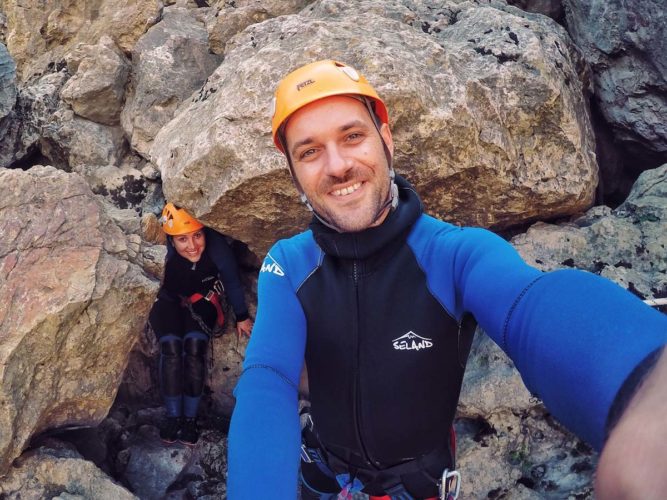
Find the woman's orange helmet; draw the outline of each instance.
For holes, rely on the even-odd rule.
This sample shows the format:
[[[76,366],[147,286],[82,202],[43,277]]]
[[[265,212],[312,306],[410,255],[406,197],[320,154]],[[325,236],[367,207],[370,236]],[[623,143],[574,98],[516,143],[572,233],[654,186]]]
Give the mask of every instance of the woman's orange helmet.
[[[350,94],[368,97],[373,104],[374,112],[382,123],[388,123],[388,111],[383,101],[368,81],[353,68],[342,63],[332,60],[322,60],[301,67],[288,74],[279,84],[276,90],[274,100],[274,110],[272,120],[272,134],[275,145],[281,152],[285,153],[281,137],[282,133],[281,128],[292,114],[301,108],[315,101],[329,96]]]
[[[167,203],[163,209],[160,221],[163,231],[170,236],[174,236],[189,233],[195,231],[204,227],[203,224],[189,214],[185,209],[176,207],[173,203]]]

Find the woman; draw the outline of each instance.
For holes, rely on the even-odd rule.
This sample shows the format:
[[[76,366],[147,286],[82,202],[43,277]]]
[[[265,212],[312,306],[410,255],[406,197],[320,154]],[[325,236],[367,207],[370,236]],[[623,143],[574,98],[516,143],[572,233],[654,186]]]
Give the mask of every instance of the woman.
[[[156,335],[160,346],[159,376],[161,388],[167,412],[167,422],[160,431],[160,436],[164,442],[172,443],[177,440],[188,445],[194,445],[200,436],[196,424],[196,416],[205,381],[206,354],[210,336],[222,329],[223,319],[221,304],[223,289],[234,311],[238,336],[250,335],[253,324],[248,314],[234,256],[223,235],[205,227],[183,209],[168,202],[164,207],[160,221],[167,236],[168,249],[163,283],[149,316],[150,324]]]

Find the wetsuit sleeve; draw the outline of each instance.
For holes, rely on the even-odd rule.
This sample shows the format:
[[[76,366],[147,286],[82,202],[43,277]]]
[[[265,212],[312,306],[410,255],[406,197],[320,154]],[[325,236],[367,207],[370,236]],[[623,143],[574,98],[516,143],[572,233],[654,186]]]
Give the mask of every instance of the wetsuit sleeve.
[[[229,246],[223,235],[209,228],[206,229],[207,247],[206,251],[218,269],[221,277],[227,298],[234,311],[237,321],[243,321],[249,317],[244,295],[244,292],[239,275],[237,263],[232,250]]]
[[[489,232],[479,229],[464,229],[451,234],[455,249],[454,270],[457,312],[471,312],[488,335],[505,350],[515,364],[529,390],[540,397],[551,412],[572,431],[600,450],[605,438],[607,417],[615,397],[626,379],[644,359],[667,342],[667,317],[642,303],[639,299],[607,279],[580,270],[562,270],[543,274],[527,265],[509,243]]]
[[[304,358],[306,331],[305,317],[291,282],[289,270],[284,264],[280,248],[275,246],[270,253],[272,262],[265,261],[259,276],[257,317],[246,353],[243,372],[235,389],[236,403],[230,427],[229,440],[228,496],[230,500],[242,500],[254,498],[296,499],[300,445],[300,429],[298,415],[298,384]],[[271,267],[277,261],[282,267]]]

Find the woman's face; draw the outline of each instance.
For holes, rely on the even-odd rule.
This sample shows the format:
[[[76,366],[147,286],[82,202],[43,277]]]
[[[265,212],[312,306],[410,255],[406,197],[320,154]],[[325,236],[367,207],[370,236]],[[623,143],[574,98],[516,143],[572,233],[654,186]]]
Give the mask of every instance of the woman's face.
[[[205,249],[205,237],[203,229],[192,231],[192,232],[174,236],[171,238],[176,251],[179,255],[191,262],[195,263],[199,261],[203,252]]]

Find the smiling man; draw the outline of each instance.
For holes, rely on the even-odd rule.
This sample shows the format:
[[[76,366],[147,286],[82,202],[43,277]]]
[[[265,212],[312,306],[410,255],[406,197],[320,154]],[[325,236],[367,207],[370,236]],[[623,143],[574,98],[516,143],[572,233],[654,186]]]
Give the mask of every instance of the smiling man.
[[[615,419],[623,414],[618,428],[627,428],[623,411],[643,379],[653,379],[653,369],[667,340],[667,318],[611,282],[589,273],[571,270],[543,273],[525,264],[509,244],[489,231],[477,228],[460,228],[425,215],[415,190],[392,169],[393,144],[386,105],[368,83],[355,69],[334,61],[319,61],[293,71],[281,82],[276,92],[272,131],[275,144],[285,156],[303,203],[314,213],[309,231],[273,245],[260,272],[257,320],[236,394],[237,404],[230,429],[228,498],[295,498],[300,477],[302,498],[345,498],[354,491],[400,500],[455,497],[458,486],[452,425],[475,324],[479,323],[513,360],[529,389],[543,400],[552,413],[576,433],[600,450]],[[311,406],[301,440],[297,387],[304,360],[307,364]],[[615,460],[609,460],[608,476],[616,476]]]

